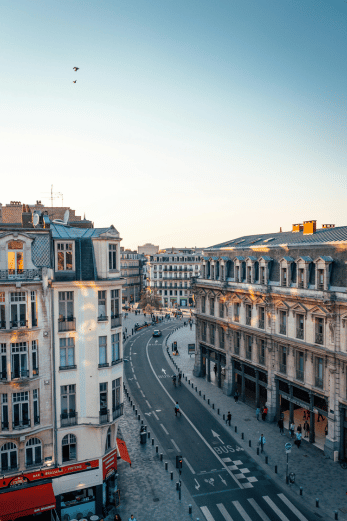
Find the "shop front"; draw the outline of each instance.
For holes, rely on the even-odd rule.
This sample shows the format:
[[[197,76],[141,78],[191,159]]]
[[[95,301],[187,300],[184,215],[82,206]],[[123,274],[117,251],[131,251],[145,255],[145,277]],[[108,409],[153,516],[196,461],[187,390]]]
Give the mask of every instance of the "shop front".
[[[19,476],[12,479],[8,486],[0,491],[0,521],[13,521],[17,519],[21,519],[26,521],[34,516],[37,521],[49,521],[51,518],[51,511],[57,506],[52,487],[52,480],[41,480],[36,483],[30,483],[26,477]]]
[[[224,382],[225,374],[226,359],[226,355],[210,347],[200,344],[201,370],[201,376],[206,378],[208,382],[214,381],[216,385],[220,388],[222,388]]]
[[[187,307],[187,299],[180,299],[180,306],[183,307]]]
[[[111,451],[106,455],[102,458],[103,474],[103,504],[104,508],[108,511],[111,507],[117,504],[116,500],[117,492],[117,448]]]
[[[266,371],[245,362],[233,359],[232,360],[232,380],[234,383],[232,391],[234,393],[237,387],[242,401],[247,402],[255,407],[260,407],[265,405],[267,401],[267,391],[268,379]]]

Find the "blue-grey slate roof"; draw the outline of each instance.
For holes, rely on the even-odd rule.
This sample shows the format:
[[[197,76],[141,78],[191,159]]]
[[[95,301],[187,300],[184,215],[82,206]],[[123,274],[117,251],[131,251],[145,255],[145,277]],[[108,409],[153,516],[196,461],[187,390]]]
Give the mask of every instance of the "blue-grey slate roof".
[[[288,262],[294,262],[294,258],[293,258],[289,256],[285,256],[282,258]]]
[[[104,233],[106,233],[111,227],[105,228],[80,228],[51,223],[50,228],[52,235],[53,239],[60,238],[65,239],[88,238],[94,238],[98,237]]]
[[[313,262],[312,258],[309,256],[300,256],[301,259],[306,262]]]
[[[209,247],[205,251],[217,249],[221,249],[230,247],[243,249],[252,246],[255,240],[261,238],[261,240],[256,242],[257,247],[263,244],[269,247],[273,247],[277,245],[291,245],[326,244],[347,241],[347,226],[341,226],[341,227],[317,229],[315,233],[310,235],[304,235],[303,231],[299,232],[281,232],[262,235],[261,233],[237,238]],[[265,241],[270,238],[274,238],[271,242],[267,243]],[[242,240],[244,241],[240,244],[235,244],[237,241],[238,243]]]

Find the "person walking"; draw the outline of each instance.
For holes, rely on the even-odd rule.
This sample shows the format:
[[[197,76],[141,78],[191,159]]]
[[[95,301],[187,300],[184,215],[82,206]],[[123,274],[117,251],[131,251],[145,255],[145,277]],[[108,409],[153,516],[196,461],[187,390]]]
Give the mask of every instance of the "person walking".
[[[295,443],[296,444],[298,448],[300,448],[302,436],[301,432],[297,432],[296,434],[296,438]]]
[[[304,431],[305,433],[304,438],[308,438],[309,436],[310,428],[309,424],[306,419],[304,426]]]
[[[265,452],[264,451],[264,446],[266,442],[265,438],[263,434],[262,433],[259,439],[259,444],[261,448],[261,453]]]
[[[283,419],[280,418],[278,421],[278,425],[280,430],[280,434],[283,435],[284,433],[284,424]]]
[[[302,428],[300,423],[297,428],[297,432],[303,433],[302,432]]]
[[[114,519],[114,521],[122,521],[120,515],[119,514],[115,514]]]
[[[226,423],[230,426],[231,426],[231,422],[232,416],[230,410],[227,415],[227,418]]]
[[[234,393],[234,398],[236,404],[238,402],[239,394],[238,390],[236,389]]]
[[[256,417],[257,421],[259,421],[260,409],[258,406],[256,409]]]
[[[262,420],[264,421],[266,420],[267,412],[268,414],[268,409],[266,406],[263,408],[262,415]]]
[[[294,422],[291,422],[290,427],[289,429],[291,434],[291,438],[294,438],[295,426]]]
[[[136,521],[136,520],[133,514],[132,513],[129,519],[129,521]]]
[[[175,407],[175,416],[177,417],[178,412],[181,416],[181,413],[178,402],[176,402]]]
[[[214,364],[214,370],[215,376],[217,373],[217,366],[218,365]]]

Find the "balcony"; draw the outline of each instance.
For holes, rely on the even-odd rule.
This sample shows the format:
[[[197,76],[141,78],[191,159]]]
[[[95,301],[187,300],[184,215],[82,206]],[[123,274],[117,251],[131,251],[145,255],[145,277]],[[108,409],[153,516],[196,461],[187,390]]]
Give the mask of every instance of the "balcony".
[[[109,423],[109,410],[102,409],[104,410],[99,411],[99,424],[102,424]]]
[[[284,364],[280,363],[279,366],[279,370],[282,374],[286,374],[287,370],[287,368],[286,364]]]
[[[118,358],[120,359],[112,360],[111,365],[113,366],[119,364],[123,362],[123,359],[122,358]]]
[[[116,419],[123,415],[123,407],[124,407],[123,403],[117,405],[116,406],[112,411],[112,417],[114,421]]]
[[[251,323],[251,317],[250,316],[246,316],[246,325],[249,325],[250,327]]]
[[[41,466],[43,465],[43,461],[41,459],[40,461],[36,461],[31,463],[26,463],[26,468],[42,467]]]
[[[323,378],[319,377],[316,376],[315,379],[315,387],[322,389],[323,389]]]
[[[2,421],[1,424],[1,428],[3,431],[8,430],[9,430],[9,422],[7,421]]]
[[[12,422],[12,426],[13,430],[18,430],[25,429],[31,426],[31,420],[29,419],[25,419],[27,420],[16,420]]]
[[[98,364],[98,368],[102,368],[109,367],[109,363],[105,362],[106,363],[100,363]]]
[[[60,415],[61,425],[61,427],[77,425],[78,413],[75,411],[71,411],[69,412],[65,412]]]
[[[258,328],[263,329],[264,329],[264,319],[259,319]]]
[[[296,379],[303,382],[304,380],[304,371],[297,369],[296,370]]]
[[[302,328],[297,328],[296,333],[296,338],[299,339],[303,340],[304,338],[304,329]]]
[[[11,372],[11,378],[12,380],[15,379],[29,378],[29,370],[19,369],[17,369]]]
[[[263,285],[265,284],[265,279],[266,278],[262,277],[260,279],[260,284]]]
[[[236,345],[234,347],[234,353],[237,355],[239,355],[240,347]]]
[[[119,327],[122,326],[122,319],[120,315],[114,315],[112,316],[111,317],[111,328]]]
[[[104,322],[108,321],[108,316],[100,315],[97,320],[99,321],[97,322]]]
[[[304,282],[303,281],[299,281],[298,286],[300,288],[304,288]]]
[[[324,290],[324,284],[323,283],[319,283],[317,289],[320,290]]]
[[[76,331],[76,321],[75,317],[63,317],[59,319],[58,324],[58,332]]]
[[[286,335],[286,325],[284,324],[280,324],[280,334],[285,335]]]
[[[65,366],[59,366],[59,370],[70,370],[77,369],[77,365],[69,365]]]
[[[2,281],[21,280],[26,281],[37,280],[41,280],[42,276],[42,270],[38,269],[16,270],[11,269],[9,270],[0,270],[0,282]]]
[[[287,281],[286,280],[282,280],[281,282],[281,286],[283,287],[287,287]]]
[[[23,327],[27,327],[28,325],[28,321],[26,320],[12,320],[14,321],[10,321],[10,329],[18,329]]]
[[[315,343],[318,344],[323,345],[323,334],[321,333],[317,333],[316,331],[315,338]]]
[[[39,374],[39,370],[37,366],[36,368],[34,368],[32,369],[32,373],[33,377],[36,376],[40,375]]]

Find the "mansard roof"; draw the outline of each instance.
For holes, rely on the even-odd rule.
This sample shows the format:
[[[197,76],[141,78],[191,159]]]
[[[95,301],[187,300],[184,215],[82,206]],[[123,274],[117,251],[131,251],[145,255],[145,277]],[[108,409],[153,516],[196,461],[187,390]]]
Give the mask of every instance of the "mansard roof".
[[[295,232],[280,232],[268,234],[260,234],[240,237],[209,247],[205,251],[222,249],[227,248],[244,249],[250,247],[259,247],[263,245],[270,248],[275,246],[284,245],[317,245],[334,243],[347,241],[347,226],[341,226],[341,227],[317,229],[315,233],[311,234],[304,234],[303,231]]]
[[[67,239],[90,238],[97,238],[103,235],[116,238],[119,238],[119,232],[115,229],[113,225],[107,228],[80,228],[59,224],[51,223],[50,228],[52,235],[53,239]]]

